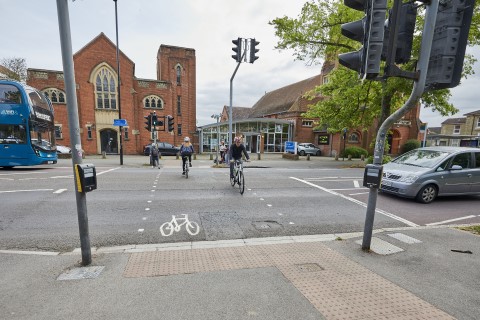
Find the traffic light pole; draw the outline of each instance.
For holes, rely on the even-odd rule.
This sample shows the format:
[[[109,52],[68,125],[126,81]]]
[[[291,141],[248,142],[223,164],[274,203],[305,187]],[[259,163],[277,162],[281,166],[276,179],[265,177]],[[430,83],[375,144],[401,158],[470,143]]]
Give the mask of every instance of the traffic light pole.
[[[246,53],[246,49],[242,54],[242,56],[240,60],[240,62],[238,62],[233,74],[230,80],[230,84],[229,111],[229,144],[230,146],[233,142],[233,138],[232,129],[233,131],[232,124],[232,106],[233,86],[233,80],[240,65],[242,60],[244,59]]]
[[[420,53],[417,66],[418,79],[415,80],[412,92],[409,98],[403,106],[387,118],[382,124],[377,134],[374,152],[373,165],[382,166],[386,135],[389,129],[409,111],[414,107],[424,92],[428,67],[430,54],[431,50],[437,13],[439,4],[439,0],[432,0],[426,7],[426,11]],[[367,206],[362,246],[362,250],[366,251],[370,250],[376,204],[378,192],[378,188],[370,188]]]

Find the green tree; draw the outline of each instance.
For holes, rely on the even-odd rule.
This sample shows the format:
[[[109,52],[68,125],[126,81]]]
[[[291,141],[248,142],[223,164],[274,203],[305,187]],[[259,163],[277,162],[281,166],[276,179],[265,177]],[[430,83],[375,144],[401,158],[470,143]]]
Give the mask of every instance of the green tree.
[[[343,128],[370,127],[377,118],[379,125],[393,112],[403,105],[410,95],[413,84],[412,80],[400,78],[390,78],[383,83],[376,81],[359,81],[357,73],[340,65],[329,74],[328,83],[318,87],[310,93],[310,98],[320,95],[326,97],[312,105],[304,116],[309,118],[313,117],[319,119],[319,124],[327,124],[330,132],[340,132]],[[275,34],[279,39],[276,48],[280,50],[293,49],[295,59],[304,61],[309,65],[332,61],[332,66],[338,59],[338,54],[359,49],[360,44],[341,35],[341,24],[361,19],[363,12],[355,11],[343,5],[343,0],[311,0],[306,2],[297,18],[283,17],[274,19],[268,23],[275,27]],[[454,114],[459,111],[448,101],[451,96],[449,89],[424,92],[420,102],[424,107],[430,108],[445,117]],[[424,11],[420,7],[416,27],[411,62],[402,66],[403,69],[413,71],[420,47],[421,33],[423,26]],[[476,3],[469,36],[469,46],[480,44],[480,35],[479,26],[480,22],[479,5]],[[473,73],[473,63],[477,60],[472,56],[466,55],[463,72],[465,77]]]
[[[27,78],[27,67],[26,60],[23,58],[14,57],[12,58],[4,58],[1,60],[1,64],[9,70],[7,73],[7,77],[11,78],[16,80],[25,82]]]

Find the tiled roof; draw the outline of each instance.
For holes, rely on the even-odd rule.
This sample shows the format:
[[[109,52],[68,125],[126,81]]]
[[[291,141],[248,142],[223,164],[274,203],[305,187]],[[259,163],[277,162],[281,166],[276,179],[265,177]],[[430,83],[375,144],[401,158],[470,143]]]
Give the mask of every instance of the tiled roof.
[[[441,127],[428,127],[427,129],[429,134],[440,134],[441,132]]]
[[[466,118],[464,117],[462,118],[449,118],[442,122],[441,124],[462,124],[466,123]]]
[[[258,100],[256,104],[252,107],[252,111],[249,116],[251,118],[258,117],[290,111],[295,111],[290,109],[297,103],[293,109],[300,110],[302,103],[299,101],[306,92],[321,84],[321,76],[318,75],[301,81],[275,90],[265,94],[263,97]]]
[[[480,115],[480,110],[476,110],[478,111],[474,111],[469,113],[463,114],[466,116],[476,116]]]

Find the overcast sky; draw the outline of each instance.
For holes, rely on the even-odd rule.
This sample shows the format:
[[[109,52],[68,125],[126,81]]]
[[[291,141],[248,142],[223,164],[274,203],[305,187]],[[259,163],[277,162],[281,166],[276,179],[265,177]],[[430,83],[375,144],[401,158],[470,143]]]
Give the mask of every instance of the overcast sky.
[[[250,107],[265,93],[313,76],[320,72],[321,65],[306,66],[303,61],[294,61],[291,51],[280,51],[273,49],[278,40],[274,34],[274,28],[267,23],[281,16],[297,17],[305,1],[293,0],[177,0],[173,1],[157,0],[118,0],[119,47],[135,64],[135,76],[139,78],[156,79],[156,55],[160,44],[192,48],[196,50],[197,76],[197,126],[215,122],[210,116],[220,113],[224,105],[229,105],[229,83],[237,63],[231,58],[233,45],[231,40],[238,38],[257,38],[260,58],[253,64],[242,62],[233,82],[233,106]],[[62,70],[62,65],[56,0],[0,0],[1,24],[9,30],[3,35],[0,47],[0,58],[20,57],[26,59],[28,67],[52,70]],[[113,0],[77,0],[68,2],[69,10],[73,53],[77,51],[102,32],[115,43],[115,4]],[[452,101],[460,111],[455,117],[459,117],[468,112],[480,110],[477,94],[480,77],[480,67],[478,62],[475,67],[478,74],[470,78],[453,90]],[[439,126],[444,119],[423,109],[420,118],[431,126]]]

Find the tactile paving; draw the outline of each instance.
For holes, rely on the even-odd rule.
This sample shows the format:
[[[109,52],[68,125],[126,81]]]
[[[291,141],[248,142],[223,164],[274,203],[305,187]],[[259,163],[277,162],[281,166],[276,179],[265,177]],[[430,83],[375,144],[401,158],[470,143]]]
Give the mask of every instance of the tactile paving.
[[[319,242],[298,243],[193,249],[189,250],[145,252],[131,254],[124,273],[124,277],[142,277],[163,276],[192,273],[264,267],[277,267],[284,275],[327,320],[348,319],[356,320],[375,319],[455,319],[405,290],[336,252]]]

